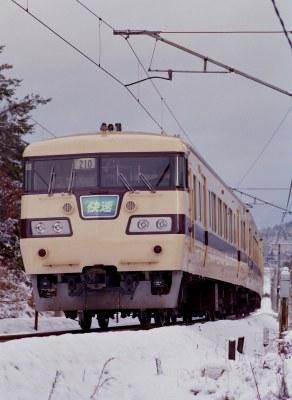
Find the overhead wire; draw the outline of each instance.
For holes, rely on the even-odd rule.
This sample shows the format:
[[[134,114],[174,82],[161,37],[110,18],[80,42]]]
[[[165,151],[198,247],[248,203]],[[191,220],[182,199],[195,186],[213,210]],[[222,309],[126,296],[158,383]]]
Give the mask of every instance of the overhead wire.
[[[236,188],[231,188],[233,191],[245,196],[254,200],[255,201],[260,201],[262,204],[271,206],[287,213],[288,214],[292,214],[292,211],[289,210],[271,202],[265,200],[258,197],[245,192]]]
[[[45,131],[53,137],[56,138],[58,137],[51,131],[42,124],[35,119],[36,118],[31,117],[30,118],[33,122],[39,126]]]
[[[148,116],[160,130],[161,132],[165,132],[163,128],[157,120],[151,113],[148,109],[135,95],[130,89],[126,87],[124,83],[117,77],[107,69],[100,65],[94,60],[80,49],[60,34],[54,29],[47,24],[35,15],[20,4],[15,0],[9,0],[12,2],[30,16],[36,21],[42,25],[52,33],[87,60],[101,70],[121,86],[127,90],[131,97],[135,100]]]
[[[164,98],[162,94],[155,83],[151,80],[150,81],[152,86],[156,92],[159,97],[161,101],[165,106],[169,113],[172,117],[181,131],[184,135],[191,145],[193,145],[192,141],[190,137],[187,133],[178,119],[175,115],[172,109]],[[132,45],[129,41],[129,38],[125,35],[123,36],[122,36],[126,41],[127,44],[134,55],[137,61],[140,65],[144,72],[148,79],[149,77],[150,79],[150,75],[147,70],[137,53]],[[110,23],[106,21],[97,14],[91,9],[85,5],[82,1],[78,0],[74,0],[96,18],[103,21],[107,27],[111,29],[114,33],[115,29]],[[154,56],[155,46],[153,52],[152,57]]]
[[[289,189],[289,187],[237,187],[237,189],[242,190],[262,191],[288,191]]]
[[[29,119],[33,121],[34,123],[38,125],[44,130],[52,136],[56,138],[57,136],[47,128],[35,119],[34,118],[30,116]],[[6,113],[10,111],[10,109],[14,107],[16,105],[12,104],[11,106],[0,112],[0,117]],[[4,124],[0,124],[0,127],[5,127],[8,125],[3,123]]]
[[[274,10],[278,18],[283,30],[283,32],[286,37],[289,44],[291,51],[292,49],[292,43],[289,36],[283,20],[281,16],[278,8],[276,4],[275,0],[271,0],[272,4],[273,4]]]
[[[146,107],[123,82],[109,71],[96,62],[76,46],[66,39],[52,28],[37,17],[27,9],[26,9],[20,4],[15,0],[10,0],[17,6],[27,13],[35,20],[42,25],[51,32],[86,59],[100,69],[119,84],[124,87],[151,119],[159,128],[163,132],[164,130],[161,124],[157,121]],[[279,130],[285,120],[292,109],[292,106],[285,115],[269,140],[257,158],[252,165],[244,175],[241,179],[238,185],[241,183],[250,172],[254,166],[258,161],[276,134]],[[168,110],[188,140],[192,143],[190,138],[179,122],[171,109],[165,101],[163,97],[155,84],[151,81],[152,84],[155,89]],[[102,18],[92,11],[92,10],[79,0],[74,0],[78,3],[83,7],[89,12],[101,21],[108,27],[114,31],[114,27]],[[133,47],[129,42],[125,36],[124,38],[126,39],[129,46],[146,74],[149,74],[135,51]]]
[[[283,34],[283,31],[273,30],[246,30],[226,31],[168,31],[158,30],[154,32],[161,34],[208,34],[212,35],[213,34],[217,34],[215,35],[222,34],[226,35],[229,34],[279,34]],[[290,30],[286,32],[290,33],[288,34],[292,34],[292,30]]]
[[[285,121],[292,110],[292,105],[285,114],[268,140],[265,144],[263,148],[247,170],[243,175],[237,184],[238,187],[241,183],[242,183],[252,170],[260,159],[274,138],[279,131]]]

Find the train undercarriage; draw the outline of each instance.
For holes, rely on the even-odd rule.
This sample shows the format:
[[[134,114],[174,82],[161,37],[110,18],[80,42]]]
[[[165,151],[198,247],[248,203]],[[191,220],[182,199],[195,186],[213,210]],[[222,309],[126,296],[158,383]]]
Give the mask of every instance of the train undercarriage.
[[[161,326],[176,322],[177,318],[182,318],[185,323],[190,323],[194,317],[201,318],[208,320],[223,319],[230,316],[241,317],[260,307],[260,295],[246,288],[221,281],[210,279],[180,271],[126,272],[118,272],[115,267],[101,266],[84,267],[82,274],[55,274],[33,276],[32,280],[37,311],[52,310],[62,310],[67,318],[78,319],[80,327],[84,330],[90,329],[93,318],[97,318],[100,328],[107,329],[109,324],[109,320],[117,315],[121,318],[132,317],[138,317],[142,328],[149,329],[153,319],[156,326]]]

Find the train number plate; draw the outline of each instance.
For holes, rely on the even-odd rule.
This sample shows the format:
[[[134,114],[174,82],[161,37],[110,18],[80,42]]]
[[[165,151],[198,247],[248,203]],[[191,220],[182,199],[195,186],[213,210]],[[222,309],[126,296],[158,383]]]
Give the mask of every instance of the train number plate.
[[[88,196],[80,196],[81,207],[81,211],[83,218],[114,218],[117,214],[118,203],[119,197],[118,195],[92,195]]]

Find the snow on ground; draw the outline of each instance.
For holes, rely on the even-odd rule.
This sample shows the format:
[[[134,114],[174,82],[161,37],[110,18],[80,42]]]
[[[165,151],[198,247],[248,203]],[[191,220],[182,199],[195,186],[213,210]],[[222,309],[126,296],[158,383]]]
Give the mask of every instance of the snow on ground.
[[[57,337],[24,339],[0,344],[0,399],[10,400],[76,400],[91,399],[120,400],[187,399],[206,400],[257,400],[256,382],[262,400],[278,399],[281,383],[281,372],[284,367],[287,377],[292,375],[292,363],[283,363],[276,350],[277,321],[268,304],[269,298],[263,300],[263,308],[249,317],[241,320],[229,320],[195,324],[191,326],[177,326],[152,329],[148,331],[93,333],[78,335],[69,334]],[[227,341],[232,338],[236,339],[241,336],[245,337],[245,354],[241,356],[238,352],[236,361],[227,360]],[[28,319],[2,320],[0,324],[1,332],[12,330],[12,320],[24,330],[32,330],[32,320]],[[63,318],[49,318],[52,329],[66,328]],[[269,328],[270,345],[263,348],[263,328]],[[45,318],[40,318],[40,327],[48,324]],[[76,326],[75,322],[66,320],[65,324],[72,326]],[[26,321],[30,322],[29,326],[21,325]],[[292,397],[291,384],[289,388]]]
[[[242,320],[226,320],[204,323],[199,323],[189,326],[176,326],[152,329],[148,331],[122,331],[75,335],[69,334],[44,338],[30,338],[0,344],[0,400],[86,400],[92,399],[115,400],[185,400],[189,399],[204,400],[266,400],[283,399],[283,374],[292,400],[292,332],[288,332],[286,343],[287,352],[291,354],[278,356],[278,324],[276,314],[271,310],[269,297],[264,297],[261,310]],[[33,318],[13,318],[0,320],[0,334],[6,333],[33,332]],[[39,322],[39,330],[79,329],[77,322],[60,317],[41,316]],[[235,362],[227,359],[228,340],[245,337],[244,355],[237,353]],[[269,346],[263,347],[264,328],[266,337],[269,332]],[[121,320],[121,324],[137,323],[137,320]],[[98,322],[94,321],[93,328],[97,327]],[[116,323],[111,321],[112,327]]]

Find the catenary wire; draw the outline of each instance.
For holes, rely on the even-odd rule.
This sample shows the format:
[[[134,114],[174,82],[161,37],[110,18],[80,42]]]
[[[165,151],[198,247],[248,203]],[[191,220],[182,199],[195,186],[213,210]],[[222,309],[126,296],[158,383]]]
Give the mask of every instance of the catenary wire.
[[[49,134],[53,137],[56,138],[58,137],[51,131],[42,124],[39,122],[34,118],[30,117],[30,118],[33,122],[39,126]]]
[[[266,191],[288,191],[289,189],[289,187],[237,187],[238,190],[243,190]]]
[[[288,214],[292,214],[292,211],[290,211],[286,208],[284,208],[278,205],[260,198],[258,197],[245,192],[237,189],[238,188],[231,188],[233,191],[245,196],[254,200],[255,201],[260,201],[262,204],[271,206],[287,213]]]
[[[226,35],[231,34],[248,34],[246,35],[255,34],[283,34],[283,31],[271,30],[246,30],[226,31],[163,31],[157,30],[156,32],[160,34],[211,34],[209,35],[217,34],[215,35],[222,34]],[[290,33],[288,34],[292,34],[292,30],[290,30],[286,32]]]
[[[165,99],[155,83],[151,80],[150,81],[152,85],[152,86],[157,94],[176,123],[179,128],[191,145],[193,145],[192,140],[175,115],[173,111]],[[116,29],[110,24],[110,23],[106,21],[97,14],[83,3],[83,2],[79,0],[75,0],[77,3],[85,9],[96,18],[101,21],[109,28],[113,31]],[[123,36],[124,40],[125,39],[127,44],[134,55],[138,63],[139,63],[148,79],[149,78],[151,77],[148,72],[140,58],[132,45],[129,41],[127,36]]]
[[[283,20],[281,16],[278,8],[276,4],[275,0],[271,0],[272,3],[276,14],[282,27],[283,31],[283,32],[285,35],[289,44],[291,51],[292,49],[292,43],[289,36]]]
[[[156,119],[147,108],[135,95],[129,88],[127,88],[123,82],[113,74],[105,68],[100,65],[80,49],[68,40],[64,38],[64,37],[51,27],[32,13],[24,8],[24,7],[15,0],[11,0],[13,3],[28,14],[36,21],[42,25],[61,40],[78,53],[88,61],[90,62],[119,84],[121,86],[126,89],[131,96],[139,105],[144,111],[160,130],[162,133],[164,130],[160,123]]]
[[[35,119],[30,116],[29,119],[33,121],[34,123],[38,125],[44,130],[52,136],[56,138],[57,136],[47,128]],[[11,107],[14,107],[14,104],[12,104],[12,106],[0,112],[0,117],[9,111],[10,111]],[[8,125],[6,124],[1,124],[0,122],[0,127],[5,127]]]
[[[237,185],[238,186],[242,183],[252,170],[260,159],[270,144],[273,139],[280,130],[280,129],[285,121],[292,110],[292,105],[285,114],[276,128],[273,132],[271,136],[268,140],[259,154],[256,158],[252,163],[251,165],[243,175],[239,181]]]

